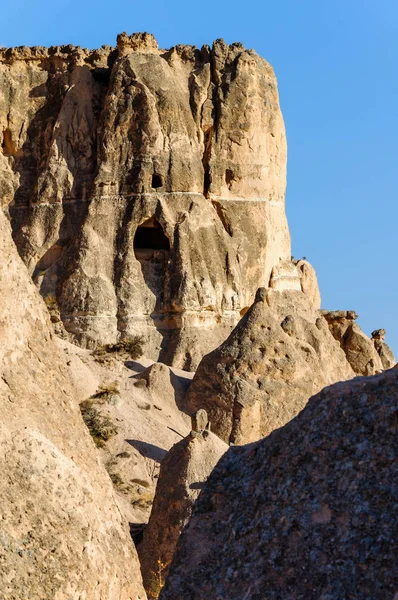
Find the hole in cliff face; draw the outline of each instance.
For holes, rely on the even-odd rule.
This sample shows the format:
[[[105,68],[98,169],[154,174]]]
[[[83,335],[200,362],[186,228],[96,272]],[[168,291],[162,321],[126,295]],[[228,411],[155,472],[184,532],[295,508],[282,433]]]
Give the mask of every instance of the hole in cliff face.
[[[211,178],[209,169],[206,167],[205,166],[204,177],[204,188],[203,195],[207,198],[209,197],[209,193],[211,182]]]
[[[165,234],[162,227],[155,217],[151,217],[139,226],[138,225],[134,239],[134,250],[137,260],[151,260],[160,251],[162,254],[170,251],[170,244],[169,240]]]
[[[234,174],[232,170],[231,169],[227,169],[225,175],[225,180],[228,188],[230,191],[232,187],[232,183],[234,179]]]
[[[152,188],[154,189],[158,189],[162,187],[163,185],[162,179],[160,175],[156,174],[153,174],[152,179]]]
[[[3,132],[2,150],[4,155],[7,157],[14,156],[18,156],[19,153],[13,141],[12,136],[10,129],[5,129]]]
[[[152,306],[152,312],[151,316],[154,316],[163,310],[165,293],[164,289],[165,285],[165,277],[167,270],[170,252],[170,243],[162,228],[161,224],[157,221],[155,217],[151,217],[139,226],[137,228],[134,240],[134,251],[136,259],[139,261],[143,277],[146,284],[150,291],[146,300],[147,307]]]
[[[37,263],[35,270],[40,272],[45,271],[52,267],[55,263],[61,257],[63,252],[63,248],[57,243],[45,252],[45,253],[40,259]]]
[[[204,131],[204,150],[202,160],[204,172],[203,195],[207,198],[209,198],[210,188],[212,181],[210,167],[211,145],[212,144],[213,128],[209,127],[207,131]]]
[[[34,283],[39,286],[40,291],[43,296],[50,294],[55,294],[58,274],[57,264],[63,253],[64,249],[57,241],[51,248],[47,250],[37,263],[32,276]]]

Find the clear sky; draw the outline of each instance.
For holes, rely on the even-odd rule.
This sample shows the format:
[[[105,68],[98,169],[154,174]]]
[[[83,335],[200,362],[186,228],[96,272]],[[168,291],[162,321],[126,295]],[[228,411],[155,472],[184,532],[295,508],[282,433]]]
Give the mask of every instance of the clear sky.
[[[305,256],[316,268],[320,284],[324,309],[355,309],[360,316],[359,323],[367,334],[379,327],[387,328],[387,340],[398,356],[398,278],[396,274],[398,209],[397,201],[398,159],[398,0],[217,0],[207,3],[177,0],[62,0],[1,0],[0,5],[3,25],[0,34],[0,45],[52,45],[71,43],[91,48],[105,44],[114,45],[117,32],[147,31],[154,34],[162,48],[181,43],[201,45],[222,37],[228,42],[241,41],[246,47],[255,49],[273,64],[278,78],[281,102],[287,129],[289,147],[287,209],[295,257]]]

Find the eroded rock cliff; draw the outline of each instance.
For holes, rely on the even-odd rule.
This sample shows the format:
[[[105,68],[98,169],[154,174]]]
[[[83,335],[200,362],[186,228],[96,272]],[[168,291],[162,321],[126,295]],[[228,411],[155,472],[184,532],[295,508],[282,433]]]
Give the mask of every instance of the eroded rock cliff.
[[[0,579],[1,597],[5,600],[67,600],[84,597],[88,600],[137,600],[146,598],[142,585],[137,556],[129,535],[127,524],[122,522],[109,477],[97,458],[95,448],[82,420],[76,399],[77,394],[68,377],[63,360],[54,342],[48,313],[16,251],[8,222],[0,210],[0,296],[0,398],[1,414],[0,437],[0,465],[2,476],[0,482]]]
[[[169,50],[159,50],[153,36],[147,34],[119,35],[116,49],[105,47],[92,52],[71,46],[47,48],[14,48],[0,51],[0,194],[2,207],[9,207],[17,248],[44,296],[55,295],[62,320],[72,339],[84,345],[114,341],[118,336],[144,332],[149,355],[184,368],[195,368],[203,354],[218,345],[237,322],[240,312],[250,305],[259,286],[268,286],[273,265],[290,258],[290,241],[284,207],[286,160],[286,139],[273,70],[265,60],[239,44],[227,45],[220,39],[210,47],[177,46]]]

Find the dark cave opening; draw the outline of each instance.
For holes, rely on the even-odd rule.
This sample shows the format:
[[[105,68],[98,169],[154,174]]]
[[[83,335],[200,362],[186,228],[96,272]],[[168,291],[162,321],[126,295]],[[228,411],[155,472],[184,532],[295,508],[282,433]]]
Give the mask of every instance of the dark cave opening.
[[[162,179],[160,175],[154,173],[152,176],[152,188],[154,189],[158,189],[164,186],[163,185]]]
[[[225,179],[228,189],[231,190],[233,179],[234,181],[234,174],[232,170],[231,169],[227,169],[225,173]]]
[[[155,217],[151,217],[137,227],[134,239],[134,249],[135,255],[138,260],[150,260],[156,251],[170,251],[170,244],[169,240],[165,234],[161,225],[156,219]]]

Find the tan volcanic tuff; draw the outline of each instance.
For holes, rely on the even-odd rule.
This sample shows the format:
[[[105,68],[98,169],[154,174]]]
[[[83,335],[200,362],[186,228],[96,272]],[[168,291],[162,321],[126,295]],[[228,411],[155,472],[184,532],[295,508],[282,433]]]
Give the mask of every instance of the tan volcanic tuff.
[[[284,208],[286,176],[286,141],[275,76],[271,66],[252,50],[218,40],[211,47],[177,46],[168,50],[160,50],[150,34],[119,35],[116,49],[107,47],[91,51],[72,46],[0,49],[0,201],[10,212],[17,249],[44,296],[55,296],[69,339],[87,347],[116,340],[120,336],[143,333],[146,341],[145,351],[150,357],[192,371],[203,355],[224,340],[253,299],[258,286],[268,286],[273,266],[290,259],[290,238]]]
[[[143,589],[137,556],[130,537],[127,524],[123,524],[108,475],[98,460],[93,443],[82,420],[72,385],[62,358],[54,342],[47,310],[16,251],[8,222],[0,209],[0,297],[0,398],[1,414],[0,437],[0,467],[2,475],[0,482],[0,587],[2,600],[66,600],[83,597],[87,600],[144,600],[146,596]]]
[[[192,429],[189,435],[172,447],[161,463],[160,472],[154,501],[148,525],[145,529],[142,543],[139,547],[139,554],[144,584],[149,598],[157,598],[161,587],[167,575],[169,566],[173,558],[177,543],[182,530],[188,522],[194,503],[212,471],[224,453],[228,450],[228,446],[214,434],[206,428],[208,424],[206,411],[200,410],[192,420]]]
[[[357,316],[353,311],[338,311],[334,313],[316,310],[308,295],[300,291],[300,281],[290,277],[293,266],[284,272],[289,276],[289,290],[279,291],[277,286],[281,278],[281,269],[270,279],[274,289],[258,289],[255,302],[223,344],[203,358],[197,370],[185,400],[187,413],[203,408],[208,412],[213,431],[225,441],[231,443],[242,444],[258,440],[289,421],[302,410],[311,396],[333,382],[352,378],[356,374],[374,374],[383,370],[381,359],[373,344],[354,321]],[[349,327],[348,337],[344,334]]]

